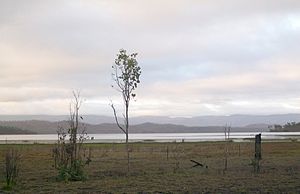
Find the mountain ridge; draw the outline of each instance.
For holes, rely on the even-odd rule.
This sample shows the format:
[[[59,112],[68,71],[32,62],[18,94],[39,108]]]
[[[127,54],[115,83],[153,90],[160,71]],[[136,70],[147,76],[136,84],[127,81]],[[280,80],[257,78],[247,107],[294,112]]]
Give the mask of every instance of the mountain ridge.
[[[206,133],[213,132],[223,132],[224,127],[220,126],[210,126],[200,127],[202,126],[194,127],[181,125],[169,124],[159,124],[147,122],[148,123],[144,123],[130,126],[130,133],[199,133],[208,132]],[[59,127],[61,127],[68,130],[68,121],[61,121],[55,122],[36,120],[28,120],[26,121],[0,121],[0,125],[5,126],[18,128],[27,131],[32,131],[33,133],[44,134],[56,134]],[[122,133],[121,131],[115,123],[104,123],[96,125],[89,124],[85,123],[81,123],[86,129],[88,134],[93,134],[100,133],[98,134],[113,133]],[[239,127],[232,127],[232,132],[257,132],[268,131],[268,128],[261,128]]]
[[[20,134],[36,134],[36,133],[29,130],[24,130],[16,127],[10,126],[4,126],[0,125],[0,135],[17,134],[15,135]]]
[[[130,117],[130,124],[136,125],[149,122],[153,123],[162,124],[170,124],[190,126],[190,127],[197,126],[202,126],[200,127],[209,126],[223,126],[228,124],[234,127],[244,127],[249,125],[258,124],[271,125],[278,124],[283,125],[289,122],[300,122],[300,114],[283,114],[261,115],[233,114],[235,115],[223,116],[212,116],[214,115],[206,116],[184,117],[153,116],[148,116]],[[0,121],[17,121],[36,120],[49,121],[56,122],[68,119],[68,115],[0,115]],[[105,123],[115,123],[115,119],[111,116],[91,115],[83,115],[84,121],[86,123],[95,125]]]

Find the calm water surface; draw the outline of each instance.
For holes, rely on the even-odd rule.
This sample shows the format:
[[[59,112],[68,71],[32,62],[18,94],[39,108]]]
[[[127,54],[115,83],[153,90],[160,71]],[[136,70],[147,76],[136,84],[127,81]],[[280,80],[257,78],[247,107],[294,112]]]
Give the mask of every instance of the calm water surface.
[[[149,141],[166,142],[171,142],[176,141],[180,142],[182,141],[189,142],[212,141],[224,141],[224,133],[146,133],[140,134],[129,134],[129,138],[131,142]],[[57,134],[36,134],[32,135],[0,135],[0,143],[52,143],[57,140]],[[262,140],[285,140],[291,139],[300,140],[300,132],[262,132]],[[89,139],[85,142],[91,142],[89,143],[98,142],[118,142],[116,143],[124,142],[125,136],[124,134],[89,134]],[[254,138],[257,133],[251,132],[234,132],[230,134],[230,138],[234,141],[244,141],[250,138]]]

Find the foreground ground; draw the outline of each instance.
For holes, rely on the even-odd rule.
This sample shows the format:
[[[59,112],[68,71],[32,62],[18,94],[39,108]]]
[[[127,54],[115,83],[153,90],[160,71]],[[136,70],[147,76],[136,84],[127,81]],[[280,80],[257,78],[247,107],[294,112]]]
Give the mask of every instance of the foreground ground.
[[[9,147],[15,147],[22,153],[21,168],[19,182],[11,192],[16,193],[134,193],[300,193],[300,142],[270,142],[261,144],[263,151],[261,165],[261,173],[257,174],[253,174],[253,168],[250,164],[253,157],[254,147],[254,142],[234,143],[230,143],[230,155],[228,159],[228,169],[224,174],[224,143],[221,142],[217,143],[139,143],[131,144],[131,159],[130,174],[127,173],[125,146],[122,144],[95,144],[85,145],[86,148],[91,148],[92,156],[92,162],[85,168],[89,179],[84,182],[60,182],[56,181],[57,172],[53,166],[52,151],[53,145],[0,145],[0,163],[1,169],[4,169],[4,151]],[[203,163],[209,167],[207,168],[198,167],[192,168],[193,164],[190,159]],[[0,184],[4,185],[4,177],[1,170]],[[0,193],[5,192],[0,189]]]

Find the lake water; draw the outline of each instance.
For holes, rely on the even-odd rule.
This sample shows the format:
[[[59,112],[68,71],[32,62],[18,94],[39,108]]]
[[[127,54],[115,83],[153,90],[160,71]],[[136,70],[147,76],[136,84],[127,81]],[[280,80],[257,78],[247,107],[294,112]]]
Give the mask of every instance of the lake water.
[[[160,142],[183,142],[192,142],[215,141],[224,141],[224,133],[146,133],[148,134],[142,133],[140,134],[129,134],[130,142],[149,142],[153,141]],[[0,143],[54,143],[57,139],[57,134],[36,134],[32,135],[0,135]],[[125,141],[125,134],[89,134],[89,138],[86,142],[90,143],[109,142],[113,142],[120,143]],[[262,132],[262,140],[295,140],[300,141],[300,132]],[[251,132],[232,132],[229,137],[234,141],[246,141],[252,138],[254,138],[257,133]]]

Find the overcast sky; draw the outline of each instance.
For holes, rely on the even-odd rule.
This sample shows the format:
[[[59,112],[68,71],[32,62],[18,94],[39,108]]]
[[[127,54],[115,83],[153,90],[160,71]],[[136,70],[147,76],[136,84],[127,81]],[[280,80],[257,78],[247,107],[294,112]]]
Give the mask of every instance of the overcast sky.
[[[72,96],[71,90],[80,89],[85,102],[82,108],[82,114],[113,115],[109,104],[111,99],[121,109],[121,95],[112,88],[111,67],[119,49],[123,48],[130,52],[138,52],[138,61],[142,69],[141,82],[137,91],[136,101],[132,101],[131,115],[197,116],[202,115],[259,114],[300,113],[300,0],[125,0],[25,0],[0,0],[0,114],[68,114],[68,104]]]

